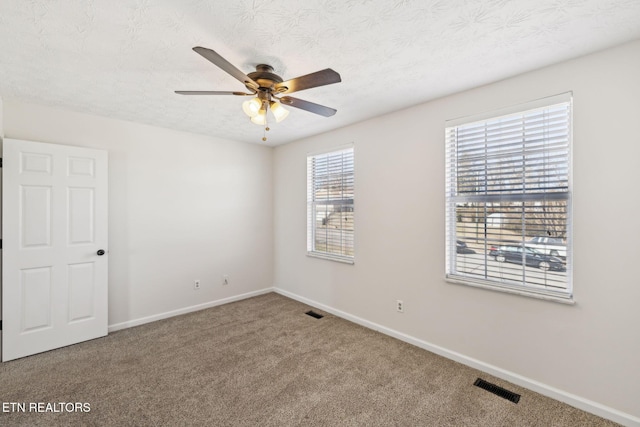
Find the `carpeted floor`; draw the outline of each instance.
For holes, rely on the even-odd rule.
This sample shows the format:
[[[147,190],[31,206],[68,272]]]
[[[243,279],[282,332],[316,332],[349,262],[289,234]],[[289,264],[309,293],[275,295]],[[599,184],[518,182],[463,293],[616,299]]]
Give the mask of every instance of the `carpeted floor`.
[[[0,410],[9,408],[6,404],[24,402],[26,411],[0,412],[0,426],[22,426],[92,425],[99,426],[289,426],[293,425],[342,426],[614,426],[610,422],[410,345],[328,314],[320,320],[304,314],[310,307],[274,293],[265,295],[113,333],[106,337],[14,361],[0,364]],[[518,405],[472,385],[478,377],[522,395]],[[61,402],[79,402],[87,412],[29,412],[29,403],[44,403],[39,409],[46,411],[46,403],[54,404],[49,409],[65,410]]]

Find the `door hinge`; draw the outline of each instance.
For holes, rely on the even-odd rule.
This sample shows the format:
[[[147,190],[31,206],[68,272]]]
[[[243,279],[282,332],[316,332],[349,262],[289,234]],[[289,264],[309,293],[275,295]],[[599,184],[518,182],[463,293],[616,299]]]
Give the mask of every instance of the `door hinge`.
[[[2,320],[0,320],[0,332],[2,329]]]
[[[0,158],[0,169],[2,166],[2,158]]]

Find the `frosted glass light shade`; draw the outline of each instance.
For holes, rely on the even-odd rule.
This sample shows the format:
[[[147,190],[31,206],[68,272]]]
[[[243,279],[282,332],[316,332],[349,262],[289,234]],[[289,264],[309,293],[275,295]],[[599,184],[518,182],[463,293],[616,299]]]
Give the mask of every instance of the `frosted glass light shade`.
[[[260,110],[262,106],[262,101],[258,98],[253,98],[253,99],[243,102],[242,106],[243,110],[248,116],[253,118],[254,117],[258,115]]]
[[[266,123],[266,109],[260,109],[258,113],[258,114],[253,117],[251,117],[251,122],[258,125],[265,125]]]
[[[276,120],[276,122],[280,122],[283,120],[289,115],[289,111],[284,108],[281,104],[274,101],[270,101],[270,108]]]

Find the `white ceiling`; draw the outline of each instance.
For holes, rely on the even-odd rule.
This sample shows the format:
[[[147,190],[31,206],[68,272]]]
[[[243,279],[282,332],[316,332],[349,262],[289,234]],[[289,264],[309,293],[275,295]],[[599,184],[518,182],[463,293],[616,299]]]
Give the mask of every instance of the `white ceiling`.
[[[242,84],[191,50],[195,45],[213,49],[245,73],[253,72],[257,63],[271,64],[285,80],[330,67],[341,74],[342,83],[296,92],[293,96],[337,109],[337,115],[327,118],[294,108],[286,121],[271,124],[268,145],[277,145],[397,110],[621,43],[640,38],[640,0],[227,0],[0,0],[0,96],[143,123],[253,143],[262,143],[262,127],[250,123],[240,107],[245,98],[230,96],[179,96],[173,90],[244,90]]]

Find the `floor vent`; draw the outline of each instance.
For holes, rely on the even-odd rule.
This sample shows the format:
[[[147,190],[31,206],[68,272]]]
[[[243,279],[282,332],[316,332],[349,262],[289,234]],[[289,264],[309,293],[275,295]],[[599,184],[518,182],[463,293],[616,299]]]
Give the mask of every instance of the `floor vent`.
[[[520,399],[520,395],[488,382],[479,378],[473,384],[494,394],[517,404]]]
[[[324,316],[311,310],[305,313],[306,314],[317,319],[320,319],[324,317]]]

